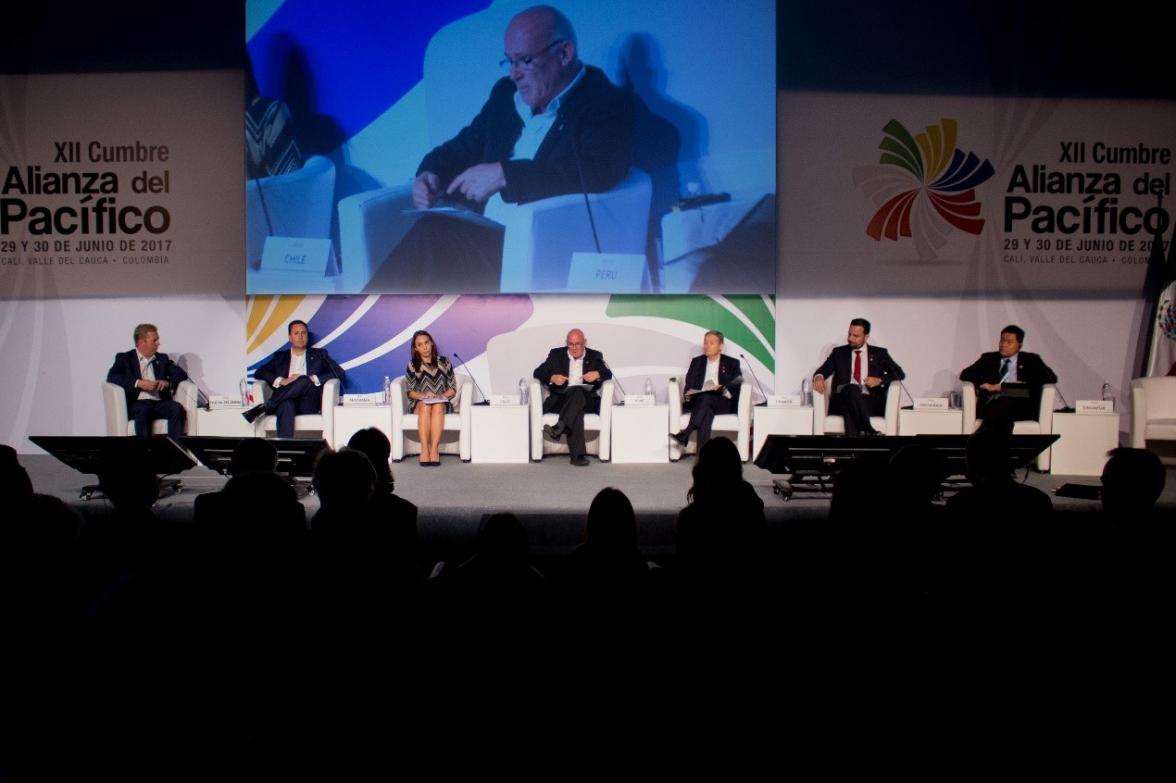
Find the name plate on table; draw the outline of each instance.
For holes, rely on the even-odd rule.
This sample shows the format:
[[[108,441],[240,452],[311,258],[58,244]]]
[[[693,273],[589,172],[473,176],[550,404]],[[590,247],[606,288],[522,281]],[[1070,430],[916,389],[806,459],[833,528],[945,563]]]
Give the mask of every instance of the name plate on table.
[[[240,395],[212,395],[208,397],[208,406],[210,410],[232,409],[234,408],[239,409],[243,408]]]
[[[346,394],[342,395],[342,404],[347,407],[370,407],[379,406],[384,404],[384,394],[381,392],[374,393],[354,394]]]
[[[920,411],[925,410],[945,411],[950,409],[949,399],[945,397],[938,397],[934,398],[914,398],[914,410]]]
[[[569,291],[582,292],[599,292],[603,293],[622,292],[640,293],[642,289],[642,280],[646,270],[647,261],[645,254],[601,253],[574,252],[569,271],[567,287]]]
[[[320,276],[324,275],[333,258],[333,247],[330,239],[324,238],[278,237],[266,237],[261,260],[260,269],[265,271],[304,272]]]
[[[1075,414],[1105,414],[1114,413],[1114,400],[1077,400],[1075,403]]]
[[[774,408],[777,407],[802,407],[804,403],[803,395],[793,394],[791,395],[768,395],[766,398],[766,406]]]
[[[516,406],[522,404],[520,394],[500,394],[498,395],[490,395],[487,399],[491,406]]]
[[[627,407],[653,407],[656,403],[656,395],[634,395],[626,394],[624,397],[624,405]]]

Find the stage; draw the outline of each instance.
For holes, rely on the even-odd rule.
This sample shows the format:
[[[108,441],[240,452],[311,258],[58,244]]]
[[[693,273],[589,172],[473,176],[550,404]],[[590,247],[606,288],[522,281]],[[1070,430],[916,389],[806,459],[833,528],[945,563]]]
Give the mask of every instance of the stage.
[[[620,489],[631,499],[638,517],[639,544],[646,557],[656,560],[673,555],[675,522],[691,484],[692,457],[664,465],[611,465],[592,458],[588,467],[573,467],[565,456],[549,456],[541,462],[524,465],[493,465],[463,464],[456,456],[444,455],[441,467],[424,468],[411,459],[392,466],[397,493],[419,506],[418,530],[422,549],[441,557],[468,549],[485,514],[510,510],[518,515],[528,530],[532,554],[539,558],[561,555],[582,541],[586,512],[595,494],[605,486]],[[773,493],[773,475],[748,463],[743,473],[764,501],[769,528],[778,534],[793,525],[822,524],[830,504],[829,492],[797,491],[789,501]],[[20,460],[30,474],[36,491],[61,497],[85,517],[104,516],[110,508],[104,499],[81,500],[81,487],[93,483],[93,477],[78,473],[47,455],[21,455]],[[190,523],[197,494],[221,489],[227,479],[200,466],[179,475],[184,489],[159,500],[155,511],[165,522]],[[1081,514],[1098,510],[1098,502],[1053,496],[1055,490],[1065,482],[1097,486],[1098,478],[1048,475],[1029,470],[1026,482],[1052,495],[1055,512]],[[1176,509],[1176,476],[1170,467],[1160,506]],[[318,498],[309,494],[302,498],[309,520],[318,508]]]

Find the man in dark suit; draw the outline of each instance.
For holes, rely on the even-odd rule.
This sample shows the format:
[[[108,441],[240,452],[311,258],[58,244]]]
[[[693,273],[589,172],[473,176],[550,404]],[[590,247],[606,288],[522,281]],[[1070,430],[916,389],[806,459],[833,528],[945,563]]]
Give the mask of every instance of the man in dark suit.
[[[276,414],[278,436],[282,438],[294,437],[294,419],[296,415],[316,414],[321,412],[322,384],[331,379],[343,380],[345,373],[324,349],[308,347],[309,337],[308,327],[304,321],[294,320],[287,326],[290,348],[276,351],[269,360],[255,371],[255,379],[267,382],[275,391],[268,401],[244,412],[244,417],[251,423],[264,413]]]
[[[580,62],[574,28],[562,13],[546,5],[520,11],[510,22],[504,34],[504,77],[498,80],[478,115],[455,136],[429,152],[419,165],[412,192],[414,207],[427,210],[441,200],[457,201],[479,212],[495,193],[506,203],[526,203],[558,195],[607,192],[627,177],[632,158],[635,105],[632,94],[612,84],[602,70]],[[498,292],[500,283],[503,234],[500,226],[474,223],[443,214],[429,213],[421,216],[369,282],[368,291]]]
[[[585,336],[581,330],[573,329],[567,334],[566,346],[552,349],[544,362],[534,370],[533,376],[548,388],[552,394],[543,402],[544,413],[557,413],[560,417],[555,425],[545,425],[543,429],[546,436],[558,440],[567,433],[572,465],[587,466],[583,419],[586,413],[598,413],[600,408],[600,389],[604,381],[613,378],[601,352],[587,348]]]
[[[728,414],[737,410],[742,378],[739,361],[722,353],[724,345],[724,337],[721,331],[711,330],[705,333],[703,343],[703,354],[692,359],[685,378],[685,390],[687,394],[695,392],[684,401],[684,408],[692,414],[686,428],[670,435],[683,447],[687,445],[691,431],[698,431],[697,444],[700,449],[709,440],[715,415]]]
[[[184,434],[185,409],[173,399],[175,390],[180,383],[188,379],[187,373],[165,354],[157,352],[160,342],[158,330],[154,324],[140,324],[132,331],[136,349],[117,354],[107,376],[107,382],[121,386],[125,390],[128,415],[134,421],[136,436],[147,437],[151,434],[151,422],[156,419],[167,419],[168,435],[176,438]]]
[[[843,415],[847,436],[874,436],[880,434],[871,426],[870,417],[883,415],[888,387],[892,381],[905,379],[905,373],[884,348],[867,345],[871,326],[869,321],[863,318],[855,318],[850,322],[846,345],[835,348],[814,374],[813,389],[825,395],[829,386],[827,379],[833,377],[830,401],[830,413]]]
[[[1025,331],[1015,325],[1010,325],[1002,329],[997,351],[984,353],[978,360],[961,372],[960,380],[976,385],[978,392],[977,416],[983,419],[980,429],[1011,434],[1015,421],[1022,419],[1037,419],[1043,385],[1057,382],[1057,376],[1044,362],[1039,355],[1021,351]]]

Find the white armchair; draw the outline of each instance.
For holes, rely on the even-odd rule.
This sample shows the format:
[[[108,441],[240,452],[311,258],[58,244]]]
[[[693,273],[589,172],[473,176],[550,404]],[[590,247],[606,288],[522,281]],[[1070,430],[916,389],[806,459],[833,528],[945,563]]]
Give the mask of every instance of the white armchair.
[[[716,415],[713,420],[712,433],[727,433],[737,446],[741,460],[745,462],[751,458],[751,429],[752,397],[751,388],[742,389],[738,400],[736,413]],[[690,413],[682,411],[684,378],[670,378],[667,382],[667,398],[669,406],[669,421],[676,432],[689,424]],[[681,447],[676,440],[670,440],[670,460],[676,463],[684,453],[696,453],[698,449],[697,436],[693,434],[686,448]]]
[[[1131,445],[1135,448],[1146,448],[1146,440],[1176,440],[1176,377],[1160,376],[1133,379],[1131,383],[1132,401],[1131,434]]]
[[[596,249],[582,193],[551,197],[524,204],[508,204],[495,195],[487,204],[484,217],[504,226],[503,260],[500,282],[500,292],[523,292],[566,289],[572,253]],[[340,242],[344,288],[350,291],[361,291],[414,222],[400,213],[412,207],[410,186],[395,186],[352,195],[339,202]],[[606,193],[588,195],[601,247],[612,253],[645,253],[652,183],[646,173],[634,168],[626,179]]]
[[[329,444],[334,442],[334,411],[340,400],[340,383],[338,379],[330,379],[322,384],[321,413],[296,415],[294,420],[295,438],[301,433],[321,433],[321,437]],[[254,429],[258,437],[276,437],[277,419],[275,415],[268,414],[258,418],[254,423]],[[268,402],[273,392],[271,386],[263,380],[254,380],[255,389],[261,403]]]
[[[471,458],[471,406],[473,402],[472,390],[473,385],[469,377],[463,374],[455,374],[455,380],[458,391],[452,402],[453,411],[445,413],[442,438],[438,449],[440,453],[458,454],[463,462],[469,462]],[[392,410],[391,456],[394,462],[401,462],[406,454],[420,454],[419,426],[417,415],[410,412],[405,377],[400,375],[392,383],[390,395]]]
[[[1019,420],[1014,423],[1013,434],[1053,434],[1053,416],[1057,393],[1056,384],[1046,384],[1042,388],[1038,418],[1034,420]],[[977,389],[972,383],[962,382],[963,434],[969,435],[977,430],[982,420],[977,420]],[[1036,464],[1039,470],[1044,472],[1050,469],[1051,450],[1047,448],[1037,457]]]
[[[127,411],[126,394],[122,386],[104,381],[102,387],[106,428],[106,435],[111,436],[135,436],[134,423],[130,418]],[[197,412],[197,402],[198,394],[197,385],[188,379],[179,384],[173,397],[184,408],[186,416],[185,432],[191,432],[194,428]],[[167,421],[162,419],[153,420],[151,430],[153,434],[167,434]]]
[[[537,379],[531,378],[528,396],[530,407],[531,437],[531,459],[537,463],[545,454],[554,453],[569,454],[568,445],[563,441],[556,442],[546,437],[542,430],[544,425],[556,425],[559,416],[554,413],[543,413],[542,405],[549,393]],[[601,461],[608,461],[611,457],[611,417],[613,404],[614,382],[609,380],[602,383],[600,410],[599,414],[585,414],[584,423],[587,452],[598,456]]]
[[[898,434],[898,424],[902,385],[900,381],[893,381],[888,385],[883,417],[874,416],[870,418],[871,427],[886,436],[894,436]],[[845,434],[844,416],[839,415],[829,415],[830,395],[817,391],[814,387],[813,392],[814,424],[814,435]],[[826,378],[826,388],[832,388],[833,377]]]

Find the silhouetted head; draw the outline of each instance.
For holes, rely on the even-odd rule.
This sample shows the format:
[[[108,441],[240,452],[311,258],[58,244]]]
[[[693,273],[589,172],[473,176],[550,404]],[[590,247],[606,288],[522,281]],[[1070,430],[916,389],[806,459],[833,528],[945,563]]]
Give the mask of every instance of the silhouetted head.
[[[316,463],[313,479],[313,485],[324,509],[339,507],[357,507],[365,505],[372,495],[376,478],[375,471],[369,459],[362,452],[346,448],[337,452],[323,451]]]
[[[1105,511],[1120,514],[1148,512],[1153,508],[1163,491],[1166,479],[1165,468],[1157,455],[1144,449],[1132,448],[1116,448],[1108,453],[1109,458],[1102,471],[1102,506]]]
[[[966,446],[966,460],[968,477],[974,485],[997,479],[1007,478],[1010,472],[1008,459],[1009,449],[1009,434],[990,430],[981,430],[970,436]]]
[[[230,478],[222,492],[226,519],[210,520],[211,526],[231,536],[255,538],[259,540],[276,533],[285,536],[297,536],[306,532],[305,515],[300,509],[297,494],[287,481],[273,472],[247,472]]]
[[[369,427],[355,433],[348,442],[348,448],[358,451],[366,455],[371,463],[376,473],[377,484],[387,485],[388,492],[394,490],[394,482],[389,463],[391,448],[389,439],[382,431],[374,427]]]
[[[929,503],[938,493],[943,479],[946,473],[946,467],[942,458],[931,448],[922,444],[908,444],[897,451],[890,459],[890,476],[902,500],[908,503],[921,504]]]
[[[586,543],[595,548],[615,549],[620,548],[630,548],[636,545],[637,539],[635,512],[629,498],[618,489],[608,487],[601,490],[592,501],[588,515],[585,534]]]
[[[230,464],[230,473],[233,477],[253,472],[264,472],[271,473],[275,472],[278,461],[278,455],[276,447],[270,442],[262,438],[250,438],[240,441],[234,449]]]
[[[0,445],[0,496],[10,501],[19,501],[33,496],[33,488],[27,471],[19,463],[15,449],[7,445]]]
[[[688,493],[688,499],[694,501],[711,498],[729,491],[742,480],[742,464],[737,447],[732,441],[722,437],[715,437],[704,444],[699,452],[697,462],[692,471],[693,485]]]
[[[476,546],[477,554],[500,562],[525,562],[528,554],[528,537],[525,529],[515,514],[507,512],[493,514],[484,520],[477,535]]]

